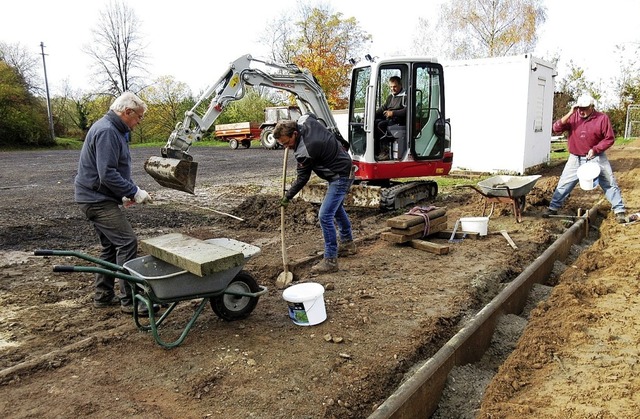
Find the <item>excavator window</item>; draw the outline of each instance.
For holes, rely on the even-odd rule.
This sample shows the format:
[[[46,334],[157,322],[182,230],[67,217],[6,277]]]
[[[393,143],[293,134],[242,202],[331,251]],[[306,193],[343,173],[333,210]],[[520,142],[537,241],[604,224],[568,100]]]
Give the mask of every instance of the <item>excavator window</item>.
[[[366,67],[359,68],[354,70],[352,77],[352,86],[349,110],[349,133],[350,151],[355,155],[363,155],[366,150],[366,138],[367,134],[365,124],[365,112],[367,100],[367,96],[369,93],[369,84],[371,72],[371,67]]]
[[[442,84],[442,73],[441,68],[438,64],[430,63],[422,63],[415,66],[414,71],[415,94],[413,120],[411,125],[414,129],[412,135],[414,156],[418,159],[434,159],[441,158],[444,150],[444,136],[441,129],[436,131],[437,122],[442,120],[441,116],[444,108],[444,99],[441,94]]]

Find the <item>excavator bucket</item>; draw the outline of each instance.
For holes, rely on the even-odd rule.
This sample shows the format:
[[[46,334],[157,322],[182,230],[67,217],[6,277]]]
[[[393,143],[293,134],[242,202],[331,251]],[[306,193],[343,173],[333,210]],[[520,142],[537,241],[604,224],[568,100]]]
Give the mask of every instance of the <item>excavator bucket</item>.
[[[154,157],[150,157],[144,164],[145,171],[157,181],[161,186],[194,194],[195,182],[198,163],[191,161],[172,158]]]

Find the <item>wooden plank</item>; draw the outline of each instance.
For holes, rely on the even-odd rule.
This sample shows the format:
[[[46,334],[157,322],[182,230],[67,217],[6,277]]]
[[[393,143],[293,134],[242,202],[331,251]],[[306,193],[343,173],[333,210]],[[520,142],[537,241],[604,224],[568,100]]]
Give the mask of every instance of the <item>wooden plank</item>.
[[[406,214],[402,214],[404,215],[397,216],[387,220],[387,226],[394,228],[405,229],[418,224],[424,223],[424,218],[420,215]],[[444,208],[437,208],[433,210],[426,213],[427,216],[432,220],[445,215],[447,210]]]
[[[410,241],[410,245],[414,248],[436,254],[441,255],[448,254],[449,250],[449,246],[435,243],[423,240],[416,239]]]
[[[406,234],[398,234],[389,231],[381,233],[381,238],[386,241],[394,243],[406,243],[414,239],[419,239],[423,237],[423,232],[421,231],[417,233],[408,235]],[[429,235],[430,236],[439,232],[447,228],[447,224],[445,223],[439,225],[432,228]]]
[[[395,234],[400,234],[400,235],[404,234],[411,235],[419,232],[423,232],[425,227],[425,222],[412,226],[405,229],[391,228],[391,232]],[[430,220],[429,224],[430,228],[430,232],[433,231],[433,228],[442,224],[446,224],[448,219],[446,215]]]
[[[519,249],[518,248],[515,243],[511,238],[506,230],[500,230],[500,234],[505,238],[511,247],[515,250]]]
[[[173,233],[144,240],[140,244],[141,249],[151,255],[166,262],[179,267],[201,277],[218,272],[225,271],[244,264],[244,256],[242,252],[213,244],[179,233]]]

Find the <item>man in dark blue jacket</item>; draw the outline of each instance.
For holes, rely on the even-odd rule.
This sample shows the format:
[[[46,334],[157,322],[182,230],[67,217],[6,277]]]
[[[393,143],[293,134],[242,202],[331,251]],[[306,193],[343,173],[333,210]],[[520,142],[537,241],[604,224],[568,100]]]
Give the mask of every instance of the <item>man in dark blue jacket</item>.
[[[148,106],[137,96],[130,92],[125,92],[114,101],[107,114],[93,124],[87,134],[81,151],[77,174],[75,178],[75,200],[87,218],[95,228],[102,246],[100,258],[120,266],[137,256],[137,237],[120,206],[124,205],[151,203],[151,198],[147,192],[137,186],[131,179],[131,157],[129,147],[129,137],[131,130],[137,126],[143,118]],[[133,313],[131,290],[123,280],[119,280],[120,295],[116,297],[114,289],[114,277],[96,273],[95,286],[94,306],[100,308],[121,304],[121,310],[126,313]],[[145,314],[146,306],[142,304],[138,314]]]
[[[296,178],[286,192],[280,205],[287,206],[289,202],[308,182],[312,172],[328,182],[327,191],[320,208],[318,216],[322,230],[324,241],[324,257],[322,261],[312,267],[312,273],[326,273],[338,271],[337,257],[355,254],[356,248],[353,241],[351,224],[343,204],[346,196],[353,182],[352,159],[335,135],[319,122],[314,114],[303,115],[298,121],[280,121],[273,130],[273,137],[283,146],[293,150],[297,163],[297,169]],[[339,246],[336,231],[336,224],[340,240]]]

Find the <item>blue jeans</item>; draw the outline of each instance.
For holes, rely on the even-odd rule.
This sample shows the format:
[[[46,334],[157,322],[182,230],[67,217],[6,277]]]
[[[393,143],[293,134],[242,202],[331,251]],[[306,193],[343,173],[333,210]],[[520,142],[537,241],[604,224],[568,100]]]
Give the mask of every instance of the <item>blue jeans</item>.
[[[567,162],[560,177],[558,184],[553,194],[549,209],[553,210],[557,210],[561,208],[573,189],[579,182],[577,175],[577,169],[587,161],[585,157],[581,157],[570,154]],[[605,153],[602,153],[591,159],[600,165],[600,174],[598,178],[598,182],[611,206],[614,213],[620,213],[625,212],[625,208],[620,189],[617,184],[610,165]]]
[[[80,204],[80,208],[97,232],[102,247],[100,259],[122,266],[127,262],[137,256],[137,237],[120,206],[116,202],[110,201],[88,204]],[[114,277],[98,273],[95,278],[95,294],[94,299],[99,300],[109,299],[114,293]],[[131,289],[124,280],[118,279],[120,292],[118,296],[122,305],[132,305]]]
[[[354,180],[347,177],[340,177],[339,179],[329,182],[325,196],[320,208],[318,216],[322,231],[324,240],[324,258],[337,258],[338,252],[338,247],[336,229],[336,225],[338,230],[341,242],[352,241],[352,232],[350,220],[344,208],[344,200]]]

